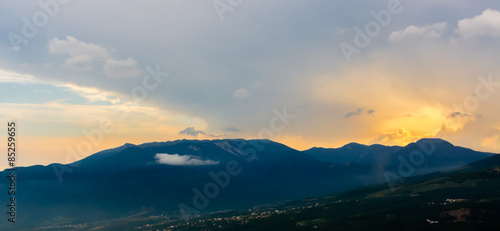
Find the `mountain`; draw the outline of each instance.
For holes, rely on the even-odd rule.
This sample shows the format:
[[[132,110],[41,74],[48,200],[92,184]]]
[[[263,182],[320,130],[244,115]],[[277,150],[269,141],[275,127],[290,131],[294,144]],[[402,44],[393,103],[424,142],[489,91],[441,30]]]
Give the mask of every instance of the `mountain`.
[[[362,156],[358,162],[332,163],[316,159],[308,152],[302,152],[269,140],[183,140],[147,143],[140,145],[127,144],[113,149],[105,150],[70,164],[58,164],[17,168],[18,201],[17,208],[20,212],[15,229],[95,222],[126,217],[164,216],[170,219],[228,209],[244,209],[263,204],[343,192],[363,186],[386,182],[387,173],[391,173],[390,180],[395,175],[403,177],[464,165],[473,161],[493,155],[454,146],[443,140],[422,140],[404,147],[387,147],[380,145],[365,146],[352,144],[346,146],[350,152],[344,156]],[[0,175],[4,180],[10,171],[4,170]],[[1,181],[0,188],[8,188],[7,181]],[[415,170],[406,176],[408,166]],[[0,229],[7,230],[10,226],[0,225]],[[418,161],[419,151],[424,159]]]
[[[269,140],[179,140],[177,141],[148,143],[140,145],[127,144],[117,148],[100,152],[74,163],[64,165],[56,164],[17,168],[18,210],[24,212],[18,218],[17,228],[27,225],[49,226],[63,222],[74,224],[129,216],[142,213],[153,214],[164,214],[174,217],[179,217],[183,208],[187,214],[205,213],[224,209],[248,208],[258,204],[294,199],[351,189],[363,184],[356,178],[363,178],[371,184],[377,180],[370,176],[369,170],[359,165],[334,165],[317,160],[299,151]],[[8,188],[5,181],[1,181],[0,188]],[[9,171],[3,171],[1,177],[6,178]],[[168,164],[162,164],[160,160],[165,161],[175,161]]]
[[[493,156],[494,154],[474,151],[466,148],[455,146],[445,140],[439,139],[422,139],[405,147],[374,145],[369,146],[353,143],[349,144],[337,149],[312,148],[303,152],[319,160],[341,164],[352,163],[369,165],[380,181],[387,180],[388,177],[406,177],[454,169],[485,158]]]
[[[496,155],[491,153],[479,152],[466,148],[455,146],[448,142],[440,139],[423,139],[409,145],[391,155],[398,156],[398,161],[395,163],[389,159],[384,165],[391,167],[399,166],[400,156],[404,159],[411,163],[415,163],[417,170],[418,174],[423,174],[457,168],[479,160]],[[419,160],[419,156],[424,158]]]
[[[317,148],[319,147],[312,148],[303,152],[319,160],[339,164],[344,164],[350,162],[360,164],[371,165],[375,164],[384,160],[391,154],[396,152],[402,149],[404,147],[394,146],[385,146],[377,144],[371,145],[369,146],[356,143],[350,143],[340,148]]]
[[[494,155],[492,156],[467,165],[455,171],[465,172],[469,172],[486,169],[494,168],[498,166],[500,166],[500,155]]]

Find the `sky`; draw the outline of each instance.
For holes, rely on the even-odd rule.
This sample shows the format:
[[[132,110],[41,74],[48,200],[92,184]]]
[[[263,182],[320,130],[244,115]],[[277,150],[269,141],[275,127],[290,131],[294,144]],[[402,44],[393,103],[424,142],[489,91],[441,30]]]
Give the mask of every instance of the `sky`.
[[[17,166],[57,163],[70,163],[99,151],[129,143],[139,144],[147,142],[185,139],[268,138],[300,150],[316,147],[338,147],[351,142],[366,144],[405,145],[425,137],[439,137],[458,145],[482,151],[500,153],[500,69],[498,63],[500,51],[500,2],[453,0],[429,1],[394,0],[360,1],[252,0],[166,1],[150,0],[138,1],[122,0],[96,1],[43,0],[39,1],[4,1],[0,13],[0,115],[2,134],[0,146],[5,157],[0,164],[1,169],[7,167],[7,121],[17,121]]]

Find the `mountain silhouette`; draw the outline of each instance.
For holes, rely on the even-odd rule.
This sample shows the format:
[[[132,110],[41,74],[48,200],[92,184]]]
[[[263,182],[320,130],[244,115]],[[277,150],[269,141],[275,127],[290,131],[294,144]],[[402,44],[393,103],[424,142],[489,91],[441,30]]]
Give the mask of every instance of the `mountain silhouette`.
[[[262,204],[342,192],[362,186],[385,182],[384,173],[397,171],[401,158],[409,159],[416,151],[425,152],[426,148],[434,148],[430,155],[424,153],[426,159],[419,166],[415,166],[414,175],[460,167],[472,162],[494,155],[454,146],[445,141],[427,139],[402,147],[390,147],[379,145],[368,146],[352,143],[338,149],[324,149],[316,148],[302,152],[276,142],[264,140],[225,139],[227,140],[182,140],[148,143],[139,145],[127,144],[113,149],[105,150],[70,164],[53,164],[45,166],[18,167],[18,210],[23,212],[18,219],[19,227],[56,223],[62,219],[74,223],[96,221],[140,214],[162,214],[174,217],[181,217],[184,208],[192,208],[188,213],[206,213],[220,210],[249,208]],[[5,177],[10,173],[6,170],[0,174]],[[3,180],[0,187],[9,188]]]

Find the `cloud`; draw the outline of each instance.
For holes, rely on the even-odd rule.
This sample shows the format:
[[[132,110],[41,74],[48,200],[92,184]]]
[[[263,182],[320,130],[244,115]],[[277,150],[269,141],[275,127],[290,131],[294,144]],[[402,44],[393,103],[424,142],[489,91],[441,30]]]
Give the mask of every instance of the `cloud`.
[[[197,137],[200,134],[204,134],[206,133],[200,130],[197,130],[193,127],[189,127],[179,132],[180,135],[184,135]]]
[[[300,105],[310,105],[307,109],[296,110],[297,118],[275,138],[304,135],[304,143],[322,142],[337,146],[352,141],[367,143],[385,132],[405,128],[412,131],[412,135],[425,136],[449,121],[448,115],[455,110],[447,110],[455,103],[463,102],[466,96],[472,95],[477,81],[473,78],[480,73],[498,73],[500,69],[496,62],[500,48],[494,39],[478,43],[450,40],[447,36],[461,38],[456,32],[459,19],[472,18],[488,8],[500,10],[500,1],[477,1],[436,3],[427,1],[414,1],[408,6],[415,10],[393,22],[379,33],[379,39],[370,37],[371,43],[354,56],[357,62],[347,64],[341,52],[324,48],[344,42],[353,43],[352,27],[366,25],[370,10],[385,9],[386,3],[374,1],[359,7],[352,1],[339,1],[337,5],[325,1],[309,4],[299,1],[280,1],[266,2],[267,11],[263,12],[261,4],[252,1],[245,5],[245,16],[226,14],[229,20],[221,24],[212,7],[198,7],[199,3],[157,1],[153,4],[138,2],[128,2],[121,7],[122,14],[109,15],[105,10],[91,15],[79,15],[79,12],[92,10],[97,5],[111,7],[117,2],[89,0],[65,8],[65,13],[51,24],[51,37],[37,35],[13,57],[10,51],[1,54],[2,68],[32,75],[40,79],[57,80],[116,93],[117,96],[130,95],[131,88],[142,83],[141,79],[107,79],[103,64],[109,59],[123,61],[130,57],[143,67],[160,65],[162,72],[174,73],[147,96],[144,103],[160,110],[168,110],[192,118],[177,124],[168,123],[173,116],[165,116],[162,121],[127,120],[125,125],[146,128],[142,123],[152,124],[153,131],[160,124],[169,124],[173,140],[183,137],[177,133],[191,125],[206,132],[221,131],[230,125],[242,129],[241,133],[228,134],[255,138],[262,127],[268,125],[275,107],[295,109]],[[493,103],[500,101],[500,96],[494,92],[489,100],[480,102],[480,109],[470,118],[454,118],[453,120],[470,120],[477,112],[485,116],[481,121],[468,122],[468,126],[498,122],[498,108]],[[31,15],[30,9],[38,7],[35,0],[31,7],[22,7],[20,1],[8,1],[15,12],[0,15],[5,28],[12,28],[17,34],[21,32],[18,15]],[[447,21],[447,27],[439,39],[421,39],[428,33],[412,34],[410,29],[403,33],[407,27],[413,25],[416,29]],[[423,118],[419,110],[426,105],[441,109],[433,119]],[[482,133],[479,129],[467,135],[474,139],[463,139],[462,145],[469,146],[481,143],[476,135]],[[49,55],[47,46],[53,38],[74,43],[66,48],[61,41]],[[392,32],[401,30],[402,41],[393,43],[387,40]],[[361,114],[348,120],[343,116],[357,108],[365,108]],[[248,98],[240,99],[232,95],[241,88],[249,92]],[[92,69],[89,71],[76,71],[60,67],[66,61],[68,68]],[[367,116],[368,107],[377,108],[376,116]],[[147,22],[162,22],[161,30]],[[16,98],[2,97],[6,102],[17,102]],[[138,9],[149,14],[136,15]],[[260,87],[252,88],[253,83],[262,83]],[[124,142],[131,142],[129,137],[123,136]],[[401,117],[409,112],[413,117]],[[275,28],[288,28],[284,32]],[[22,95],[30,95],[27,89]],[[53,66],[43,66],[47,62]],[[431,17],[420,17],[427,14]]]
[[[371,109],[367,111],[367,115],[373,115],[375,112],[375,110]]]
[[[453,118],[454,118],[461,117],[459,118],[467,117],[471,117],[470,115],[466,113],[457,112],[453,112],[449,114],[448,117]]]
[[[240,89],[234,92],[234,97],[239,98],[246,98],[250,96],[250,92],[247,90],[243,88]]]
[[[458,21],[457,27],[454,31],[464,39],[469,39],[477,37],[488,36],[496,38],[500,37],[500,12],[496,10],[488,9],[482,12],[481,14],[471,18],[465,18]],[[433,38],[441,38],[448,27],[447,22],[442,22],[420,27],[414,26],[409,26],[402,30],[392,32],[389,37],[390,42],[395,42],[409,38],[416,38],[420,39]]]
[[[104,68],[105,74],[109,77],[123,78],[132,77],[137,77],[143,74],[143,71],[137,69],[137,63],[134,59],[130,58],[125,60],[121,60],[107,59],[104,64]]]
[[[443,22],[441,23],[437,23],[430,25],[421,27],[413,26],[409,26],[402,30],[392,32],[389,38],[390,42],[395,42],[401,40],[402,40],[408,37],[425,38],[440,38],[446,29],[447,25],[447,23]]]
[[[472,18],[467,18],[463,19],[458,22],[458,28],[454,31],[458,34],[461,35],[463,39],[469,39],[477,37],[486,36],[494,37],[496,38],[500,37],[500,12],[496,10],[488,9],[483,11],[481,15],[476,16]]]
[[[217,138],[221,137],[225,137],[227,135],[223,134],[222,135],[207,133],[201,130],[196,130],[195,127],[187,127],[187,128],[183,130],[178,133],[179,135],[183,135],[196,137],[201,134],[202,135],[206,137]]]
[[[116,97],[114,93],[93,87],[87,87],[81,86],[71,83],[63,83],[55,81],[41,80],[30,75],[18,74],[20,73],[6,71],[0,69],[0,83],[16,83],[28,85],[48,85],[60,88],[64,88],[66,91],[70,91],[75,93],[89,100],[90,103],[95,102],[102,101],[109,102],[114,104],[119,103],[120,100]],[[37,90],[35,91],[41,92],[41,90]]]
[[[86,55],[81,55],[73,57],[68,58],[66,59],[64,64],[62,65],[64,68],[82,70],[87,71],[92,69],[93,65],[92,60],[93,62],[94,57],[84,54]]]
[[[237,128],[233,127],[228,127],[226,128],[222,131],[231,132],[240,132],[241,130]]]
[[[63,67],[68,68],[73,68],[79,70],[90,70],[92,67],[92,62],[95,60],[103,60],[111,57],[107,49],[98,45],[89,43],[82,42],[75,38],[71,36],[66,36],[66,40],[55,38],[50,40],[48,46],[50,54],[58,54],[67,55],[71,56],[64,61]]]
[[[355,116],[357,116],[361,114],[363,110],[362,108],[359,108],[354,111],[350,112],[345,115],[345,118],[349,118]]]
[[[91,102],[96,102],[100,101],[109,102],[115,104],[120,102],[120,100],[111,93],[96,88],[90,87],[84,87],[69,83],[66,83],[62,84],[57,84],[54,86],[67,88],[69,90],[76,93],[81,96],[87,99]]]
[[[125,60],[117,60],[113,58],[109,49],[95,44],[83,42],[71,36],[66,36],[66,40],[55,38],[50,40],[48,46],[50,54],[57,54],[68,55],[63,64],[62,67],[70,69],[88,71],[93,69],[94,62],[98,62],[102,63],[105,74],[109,77],[121,78],[132,77],[137,77],[143,74],[143,72],[137,68],[137,63],[132,57]]]
[[[76,57],[84,55],[88,55],[94,58],[102,58],[104,59],[110,57],[110,56],[106,48],[95,44],[82,42],[75,38],[71,36],[66,36],[66,40],[62,39],[55,38],[49,41],[49,46],[48,44],[50,54],[67,54],[72,57]]]
[[[189,155],[170,154],[166,154],[158,153],[155,156],[156,162],[160,164],[172,165],[179,166],[194,166],[211,165],[215,165],[219,164],[219,161],[215,161],[207,159],[208,160],[203,160],[197,156]]]
[[[39,81],[37,79],[30,75],[19,74],[19,73],[7,71],[0,69],[0,83],[15,83],[26,84],[39,83]]]
[[[400,129],[393,131],[385,132],[375,139],[370,142],[370,143],[375,144],[394,145],[398,145],[403,146],[409,143],[414,142],[420,139],[422,137],[414,136],[412,135],[410,131],[404,128],[400,128]]]

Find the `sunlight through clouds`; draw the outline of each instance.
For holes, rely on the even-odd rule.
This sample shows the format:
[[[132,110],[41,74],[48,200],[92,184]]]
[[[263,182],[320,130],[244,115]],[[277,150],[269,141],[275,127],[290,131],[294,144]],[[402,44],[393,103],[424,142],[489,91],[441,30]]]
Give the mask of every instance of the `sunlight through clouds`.
[[[257,138],[261,129],[268,127],[275,108],[287,107],[297,117],[275,139],[293,147],[305,149],[314,145],[329,147],[354,142],[367,144],[377,140],[384,143],[402,145],[423,137],[442,137],[454,144],[484,150],[500,152],[497,137],[500,131],[491,126],[499,123],[500,69],[498,63],[500,28],[500,2],[463,2],[403,1],[400,5],[401,12],[384,19],[382,13],[387,11],[387,2],[370,1],[361,5],[345,0],[332,2],[324,1],[246,1],[221,22],[211,3],[172,1],[121,1],[119,9],[112,16],[107,9],[116,8],[117,1],[71,1],[58,10],[59,14],[36,32],[22,48],[7,39],[1,41],[0,68],[0,106],[2,118],[18,118],[28,125],[26,134],[51,136],[55,140],[82,137],[82,129],[95,126],[101,118],[112,119],[117,130],[103,141],[109,143],[170,140],[175,139]],[[39,7],[36,3],[10,2],[0,10],[1,32],[23,35],[23,17],[32,16]],[[348,63],[339,47],[341,43],[357,44],[366,39],[361,52]],[[490,80],[481,81],[477,76],[491,76]],[[488,86],[478,86],[486,81]]]

